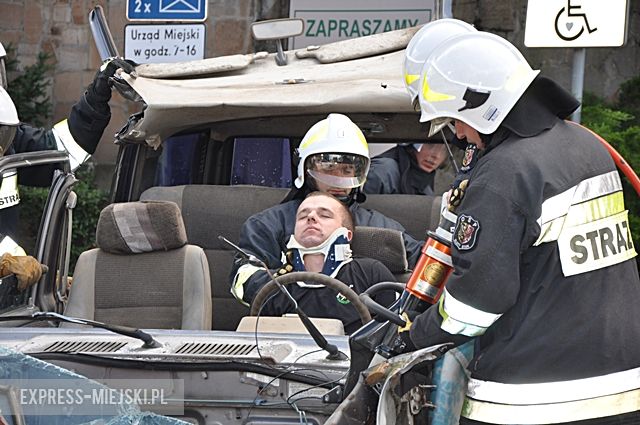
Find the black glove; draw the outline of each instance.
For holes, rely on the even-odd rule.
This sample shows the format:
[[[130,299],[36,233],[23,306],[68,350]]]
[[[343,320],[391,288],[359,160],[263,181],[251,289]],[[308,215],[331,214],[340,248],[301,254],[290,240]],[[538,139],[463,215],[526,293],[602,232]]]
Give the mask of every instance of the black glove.
[[[88,103],[96,109],[103,111],[108,108],[108,103],[111,97],[111,88],[112,84],[110,80],[116,73],[117,69],[123,69],[123,71],[135,76],[135,68],[137,64],[130,60],[114,57],[106,60],[101,66],[99,70],[96,74],[93,81],[89,86],[86,94]]]

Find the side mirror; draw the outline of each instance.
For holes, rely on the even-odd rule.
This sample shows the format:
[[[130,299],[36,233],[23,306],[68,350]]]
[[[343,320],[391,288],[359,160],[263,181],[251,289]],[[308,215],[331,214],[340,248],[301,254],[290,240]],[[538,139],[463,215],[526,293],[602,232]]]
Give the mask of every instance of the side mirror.
[[[282,46],[282,39],[296,36],[302,34],[304,30],[304,21],[300,18],[293,18],[291,19],[279,19],[256,22],[251,25],[251,31],[252,35],[255,40],[275,40],[277,49],[276,59],[276,63],[280,66],[286,65],[287,59]]]

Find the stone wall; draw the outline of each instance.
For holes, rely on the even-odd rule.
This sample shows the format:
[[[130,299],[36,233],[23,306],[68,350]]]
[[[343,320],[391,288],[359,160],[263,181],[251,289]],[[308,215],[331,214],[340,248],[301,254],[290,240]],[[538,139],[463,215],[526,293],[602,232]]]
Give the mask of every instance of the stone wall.
[[[49,52],[55,65],[49,96],[54,102],[52,123],[64,118],[89,83],[101,62],[94,45],[87,20],[89,11],[96,3],[103,6],[117,46],[122,52],[126,11],[126,0],[50,0],[0,0],[0,40],[16,47],[22,66],[33,64],[39,51]],[[569,49],[526,49],[523,45],[527,0],[454,0],[454,16],[474,24],[480,29],[494,32],[505,37],[521,49],[532,65],[570,89],[573,50]],[[206,57],[262,50],[271,46],[263,44],[254,45],[249,36],[249,24],[256,20],[287,17],[289,0],[209,0],[207,25]],[[629,25],[630,31],[627,44],[621,48],[588,49],[586,57],[585,89],[601,96],[612,98],[621,83],[640,73],[640,1],[630,0],[631,6]],[[110,171],[118,150],[112,143],[112,136],[134,110],[116,94],[111,102],[112,120],[94,158],[104,169],[103,183],[108,185]]]

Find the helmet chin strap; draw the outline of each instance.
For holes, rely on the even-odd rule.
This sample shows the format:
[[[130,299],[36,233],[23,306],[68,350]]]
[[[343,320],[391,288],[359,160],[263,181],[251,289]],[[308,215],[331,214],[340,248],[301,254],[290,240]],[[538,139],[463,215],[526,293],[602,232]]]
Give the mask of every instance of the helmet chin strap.
[[[348,229],[341,227],[333,232],[326,240],[319,245],[312,247],[304,247],[296,240],[294,235],[292,235],[286,247],[293,252],[292,260],[294,271],[306,271],[304,264],[304,256],[310,254],[322,254],[324,257],[324,265],[321,273],[331,277],[335,276],[344,264],[346,264],[352,260],[352,253],[349,242],[348,235]],[[300,286],[313,288],[322,287],[324,285],[316,285],[299,282]]]

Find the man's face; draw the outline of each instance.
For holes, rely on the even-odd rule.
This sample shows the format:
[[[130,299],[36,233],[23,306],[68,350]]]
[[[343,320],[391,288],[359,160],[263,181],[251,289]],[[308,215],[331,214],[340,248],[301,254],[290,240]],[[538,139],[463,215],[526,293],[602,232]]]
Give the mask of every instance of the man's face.
[[[415,150],[415,156],[420,169],[428,173],[432,172],[442,165],[442,163],[446,160],[447,154],[445,145],[440,143],[431,143],[427,144],[423,144],[420,151]]]
[[[314,169],[315,172],[338,177],[355,177],[355,167],[351,164],[326,164],[328,165],[316,166]],[[343,188],[332,186],[316,179],[314,179],[318,191],[329,193],[336,197],[344,197],[348,196],[352,189],[350,188]]]
[[[313,196],[304,200],[299,207],[296,214],[296,221],[294,231],[294,237],[300,244],[306,248],[317,246],[324,242],[334,231],[343,226],[343,218],[341,212],[342,206],[338,200],[324,196]]]
[[[481,150],[485,148],[484,144],[480,136],[479,132],[467,124],[459,120],[455,120],[455,125],[456,135],[458,139],[462,140],[466,139],[469,143],[476,145]]]

